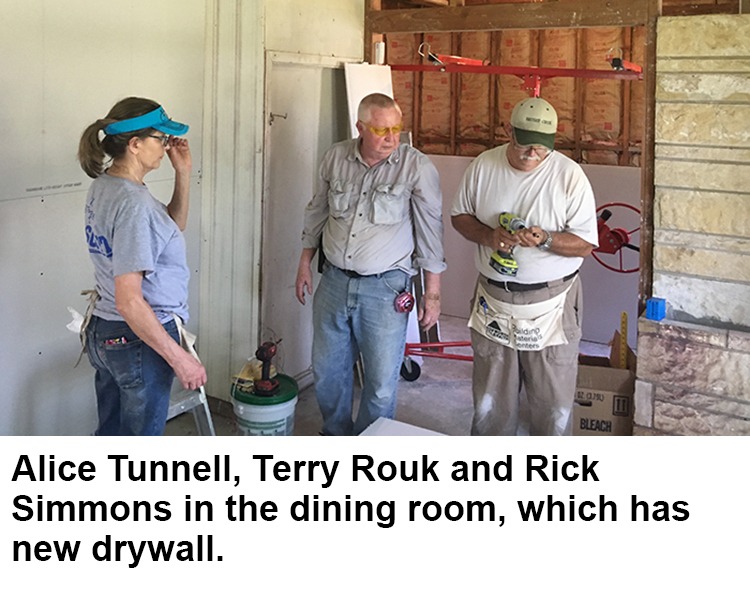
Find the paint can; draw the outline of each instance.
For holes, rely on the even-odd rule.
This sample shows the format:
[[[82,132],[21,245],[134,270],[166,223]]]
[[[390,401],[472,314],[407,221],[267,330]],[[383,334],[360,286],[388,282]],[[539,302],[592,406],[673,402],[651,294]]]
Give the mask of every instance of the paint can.
[[[272,396],[262,396],[248,392],[244,392],[233,386],[232,393],[232,402],[239,435],[248,436],[293,436],[295,411],[297,401],[298,389],[297,383],[293,378],[283,374],[278,374],[275,378],[280,384],[276,393]]]

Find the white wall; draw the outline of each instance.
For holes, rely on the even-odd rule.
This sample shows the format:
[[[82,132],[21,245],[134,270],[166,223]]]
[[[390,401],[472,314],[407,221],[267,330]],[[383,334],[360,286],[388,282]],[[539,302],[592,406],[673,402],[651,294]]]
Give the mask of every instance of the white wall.
[[[265,43],[267,51],[286,52],[333,57],[354,57],[363,55],[364,23],[364,14],[365,2],[361,0],[326,0],[322,1],[296,0],[266,0],[265,11],[266,28]]]
[[[114,102],[127,95],[143,95],[163,102],[171,115],[191,125],[190,140],[194,158],[191,216],[188,229],[188,260],[193,273],[190,290],[191,329],[199,333],[199,350],[209,372],[209,394],[228,398],[229,379],[259,342],[260,294],[260,237],[263,198],[264,130],[266,123],[264,50],[350,60],[362,55],[364,3],[354,0],[269,0],[262,2],[235,0],[132,0],[125,5],[84,0],[4,0],[0,32],[0,90],[0,241],[0,372],[4,387],[0,400],[0,434],[90,434],[96,422],[93,371],[85,359],[74,371],[79,349],[78,337],[66,330],[68,304],[83,312],[80,290],[91,287],[93,278],[82,231],[84,197],[89,183],[74,159],[82,128],[105,114]],[[167,164],[147,180],[158,198],[169,194],[172,174]],[[321,118],[319,108],[307,107],[306,119],[317,126]],[[284,248],[295,261],[300,249]],[[269,160],[285,161],[283,150]],[[302,216],[289,214],[298,228]],[[304,201],[313,192],[304,189]]]
[[[195,165],[192,187],[193,208],[188,233],[189,259],[194,275],[190,290],[194,324],[198,316],[198,225],[199,221],[203,77],[204,1],[131,0],[127,5],[80,0],[4,0],[0,32],[0,90],[0,227],[0,374],[4,386],[0,399],[0,434],[89,434],[96,422],[92,371],[85,358],[77,369],[73,369],[80,347],[77,336],[66,330],[68,304],[82,311],[85,306],[78,292],[94,284],[83,232],[83,206],[89,181],[76,162],[77,143],[84,127],[105,114],[116,100],[128,95],[146,96],[163,103],[171,115],[191,125],[190,139]],[[166,164],[147,179],[156,196],[164,199],[171,191],[172,170]]]

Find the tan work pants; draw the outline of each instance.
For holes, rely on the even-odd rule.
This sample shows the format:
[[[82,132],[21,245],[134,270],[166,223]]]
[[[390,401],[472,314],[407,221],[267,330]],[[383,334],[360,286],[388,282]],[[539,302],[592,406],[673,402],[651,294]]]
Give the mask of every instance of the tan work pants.
[[[563,329],[568,340],[568,344],[551,346],[538,351],[519,351],[490,340],[472,330],[471,335],[474,356],[473,387],[474,414],[471,435],[516,435],[518,430],[521,390],[523,385],[528,405],[530,435],[564,435],[570,433],[570,417],[575,393],[581,330],[582,291],[578,275],[570,281],[557,283],[543,289],[524,292],[508,292],[501,288],[486,284],[486,279],[480,279],[489,295],[504,302],[516,304],[529,304],[547,300],[561,293],[570,286],[563,313]]]

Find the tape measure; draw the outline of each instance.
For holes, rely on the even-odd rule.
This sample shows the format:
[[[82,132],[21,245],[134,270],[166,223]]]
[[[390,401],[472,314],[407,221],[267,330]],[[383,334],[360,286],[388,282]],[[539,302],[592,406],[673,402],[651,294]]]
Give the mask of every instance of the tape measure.
[[[627,369],[627,363],[628,345],[627,341],[628,335],[628,316],[626,311],[621,313],[620,336],[619,363],[619,368],[623,369]]]

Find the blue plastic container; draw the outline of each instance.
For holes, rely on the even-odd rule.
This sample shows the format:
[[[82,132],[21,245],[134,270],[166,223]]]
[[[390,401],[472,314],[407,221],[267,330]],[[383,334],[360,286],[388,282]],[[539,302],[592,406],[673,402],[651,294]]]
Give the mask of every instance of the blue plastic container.
[[[646,305],[646,318],[657,321],[664,319],[666,315],[666,300],[662,298],[652,297],[647,300]]]

